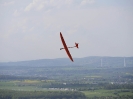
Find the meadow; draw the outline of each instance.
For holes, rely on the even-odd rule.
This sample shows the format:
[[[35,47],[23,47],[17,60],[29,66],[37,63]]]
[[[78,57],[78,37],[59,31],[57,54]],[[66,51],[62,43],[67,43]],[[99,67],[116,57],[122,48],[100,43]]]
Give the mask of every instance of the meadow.
[[[36,91],[41,92],[39,91],[44,92],[50,92],[48,91],[55,92],[66,91],[70,92],[77,91],[82,93],[87,97],[85,98],[92,99],[97,99],[98,97],[102,99],[103,98],[108,97],[109,99],[111,98],[115,98],[117,97],[119,99],[119,97],[133,97],[133,89],[109,89],[111,90],[107,89],[103,89],[100,85],[98,89],[94,88],[94,89],[92,88],[87,90],[83,89],[85,90],[82,89],[82,91],[78,90],[79,89],[78,87],[72,90],[72,88],[65,88],[67,87],[61,88],[47,88],[49,87],[42,88],[42,86],[50,86],[52,82],[53,83],[56,83],[56,81],[52,80],[29,80],[25,79],[27,80],[16,80],[4,81],[0,81],[0,90],[3,91],[1,90],[6,91],[4,90],[16,91],[21,92],[21,91],[26,92],[28,92],[26,91],[31,92],[31,93]],[[98,77],[96,76],[95,76],[96,78]]]

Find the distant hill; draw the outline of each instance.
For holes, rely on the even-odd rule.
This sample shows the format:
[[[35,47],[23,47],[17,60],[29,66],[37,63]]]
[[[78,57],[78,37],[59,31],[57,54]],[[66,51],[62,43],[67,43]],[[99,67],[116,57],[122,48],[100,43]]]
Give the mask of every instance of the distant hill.
[[[102,67],[109,66],[107,67],[114,66],[124,66],[122,67],[127,66],[133,66],[133,57],[107,57],[93,56],[89,56],[91,57],[78,58],[74,58],[74,62],[71,62],[68,58],[64,58],[50,59],[44,59],[34,60],[26,61],[10,62],[2,62],[1,61],[0,66],[69,66],[67,65],[71,66],[70,65],[74,66],[76,65],[80,66],[85,65],[91,66]]]

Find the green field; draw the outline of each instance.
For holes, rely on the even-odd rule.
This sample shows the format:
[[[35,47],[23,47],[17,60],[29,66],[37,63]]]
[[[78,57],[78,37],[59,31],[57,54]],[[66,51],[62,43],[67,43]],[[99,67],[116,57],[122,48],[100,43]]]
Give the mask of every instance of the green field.
[[[124,90],[118,89],[116,90],[102,90],[88,91],[81,91],[88,97],[106,97],[113,96],[111,97],[124,96],[133,96],[133,89],[132,91],[127,89],[128,91],[129,92],[125,91],[124,93]]]
[[[46,88],[40,88],[39,86],[43,85],[41,84],[46,84],[46,85],[51,82],[54,82],[51,80],[44,81],[36,80],[24,80],[22,81],[16,80],[12,81],[1,81],[0,84],[0,89],[7,89],[11,90],[26,91],[36,91],[34,90],[39,91],[49,90]]]
[[[51,91],[63,91],[59,89],[52,90],[54,89],[51,90],[47,88],[43,88],[39,86],[43,84],[44,84],[48,85],[47,84],[55,81],[49,80],[44,81],[38,80],[16,80],[12,81],[14,80],[10,81],[1,81],[0,84],[0,89],[2,90],[6,90],[4,89],[8,90],[23,91],[32,91],[30,92],[39,91],[43,91],[41,92],[46,91],[44,92]],[[83,92],[81,93],[85,94],[85,96],[89,98],[100,97],[133,97],[133,89],[118,89],[112,90],[100,89],[96,89],[98,90],[82,91],[79,92]]]

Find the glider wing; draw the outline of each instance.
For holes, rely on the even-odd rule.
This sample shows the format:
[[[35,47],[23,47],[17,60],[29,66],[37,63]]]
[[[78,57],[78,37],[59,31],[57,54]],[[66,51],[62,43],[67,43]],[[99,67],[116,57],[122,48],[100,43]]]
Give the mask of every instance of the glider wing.
[[[64,39],[61,32],[60,33],[60,37],[65,50],[71,61],[73,62],[73,59],[69,51]]]

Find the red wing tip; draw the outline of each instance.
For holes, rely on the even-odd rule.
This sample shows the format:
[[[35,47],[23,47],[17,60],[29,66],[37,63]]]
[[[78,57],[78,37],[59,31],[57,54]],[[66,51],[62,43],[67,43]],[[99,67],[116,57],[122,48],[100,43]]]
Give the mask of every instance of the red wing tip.
[[[60,31],[60,36],[62,36],[62,33]]]

